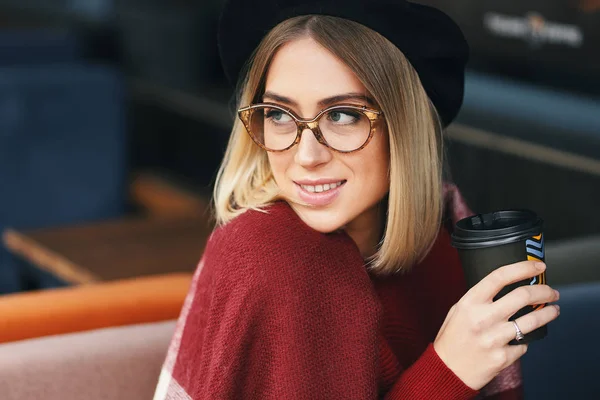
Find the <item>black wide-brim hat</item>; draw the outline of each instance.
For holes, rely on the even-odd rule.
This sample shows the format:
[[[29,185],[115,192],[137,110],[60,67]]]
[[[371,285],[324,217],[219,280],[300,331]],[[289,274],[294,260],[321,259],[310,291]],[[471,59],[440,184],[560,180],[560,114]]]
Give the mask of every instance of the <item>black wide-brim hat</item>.
[[[463,100],[465,67],[470,49],[459,27],[448,15],[435,8],[399,0],[226,0],[221,16],[218,35],[220,56],[227,78],[235,84],[253,52],[269,31],[281,22],[292,17],[312,14],[333,16],[355,21],[377,32],[388,39],[402,51],[418,74],[424,88],[435,107],[444,126],[449,125],[457,115]]]

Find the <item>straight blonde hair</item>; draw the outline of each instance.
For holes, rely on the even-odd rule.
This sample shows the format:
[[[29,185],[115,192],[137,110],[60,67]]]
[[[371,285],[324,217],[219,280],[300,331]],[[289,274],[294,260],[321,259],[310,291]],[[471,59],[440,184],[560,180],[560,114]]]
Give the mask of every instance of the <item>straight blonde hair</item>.
[[[265,89],[266,76],[271,60],[278,49],[287,42],[309,36],[348,65],[379,105],[385,116],[390,147],[389,190],[387,201],[385,229],[376,253],[367,262],[368,268],[377,276],[405,272],[427,255],[440,230],[443,210],[442,185],[443,146],[439,119],[414,69],[400,50],[380,34],[358,23],[341,18],[319,15],[309,15],[291,18],[279,24],[265,36],[251,58],[239,84],[237,104],[243,106],[259,101]],[[240,121],[236,119],[224,158],[216,179],[213,203],[217,224],[224,224],[250,209],[259,210],[281,198],[279,190],[272,176],[266,152],[254,144]]]

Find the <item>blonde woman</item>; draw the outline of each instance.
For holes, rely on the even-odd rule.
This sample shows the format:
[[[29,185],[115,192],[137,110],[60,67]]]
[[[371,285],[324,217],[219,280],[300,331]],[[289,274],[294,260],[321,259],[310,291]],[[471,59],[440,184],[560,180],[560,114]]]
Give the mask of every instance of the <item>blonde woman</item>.
[[[456,251],[451,246],[445,222],[466,215],[459,193],[442,183],[443,153],[441,131],[457,114],[462,101],[467,46],[458,27],[439,10],[398,0],[268,1],[229,0],[221,17],[220,42],[222,61],[231,80],[239,79],[238,117],[215,185],[214,204],[218,226],[209,240],[181,314],[154,399],[421,399],[522,398],[518,359],[527,351],[527,345],[507,345],[515,336],[515,327],[507,319],[525,305],[555,301],[558,295],[548,286],[536,285],[493,302],[494,295],[507,284],[537,275],[544,266],[526,262],[503,267],[467,292]],[[556,307],[547,307],[516,320],[524,334],[557,317]]]

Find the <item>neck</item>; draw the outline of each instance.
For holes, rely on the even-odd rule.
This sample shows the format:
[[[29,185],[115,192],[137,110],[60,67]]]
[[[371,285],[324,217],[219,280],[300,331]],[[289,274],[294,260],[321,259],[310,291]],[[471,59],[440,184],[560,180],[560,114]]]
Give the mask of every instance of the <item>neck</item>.
[[[357,246],[364,260],[374,255],[377,251],[378,245],[381,238],[384,224],[384,208],[380,202],[377,205],[365,211],[345,226],[344,230],[353,240]]]

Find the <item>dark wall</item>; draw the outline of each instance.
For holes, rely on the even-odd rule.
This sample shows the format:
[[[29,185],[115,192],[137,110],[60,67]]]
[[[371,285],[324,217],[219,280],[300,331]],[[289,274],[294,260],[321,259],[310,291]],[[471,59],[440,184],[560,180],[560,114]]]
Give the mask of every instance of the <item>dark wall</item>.
[[[546,236],[549,240],[554,240],[600,234],[600,176],[488,149],[457,141],[447,140],[448,157],[453,179],[461,189],[470,206],[474,211],[482,213],[511,208],[527,208],[535,211],[545,220]]]

